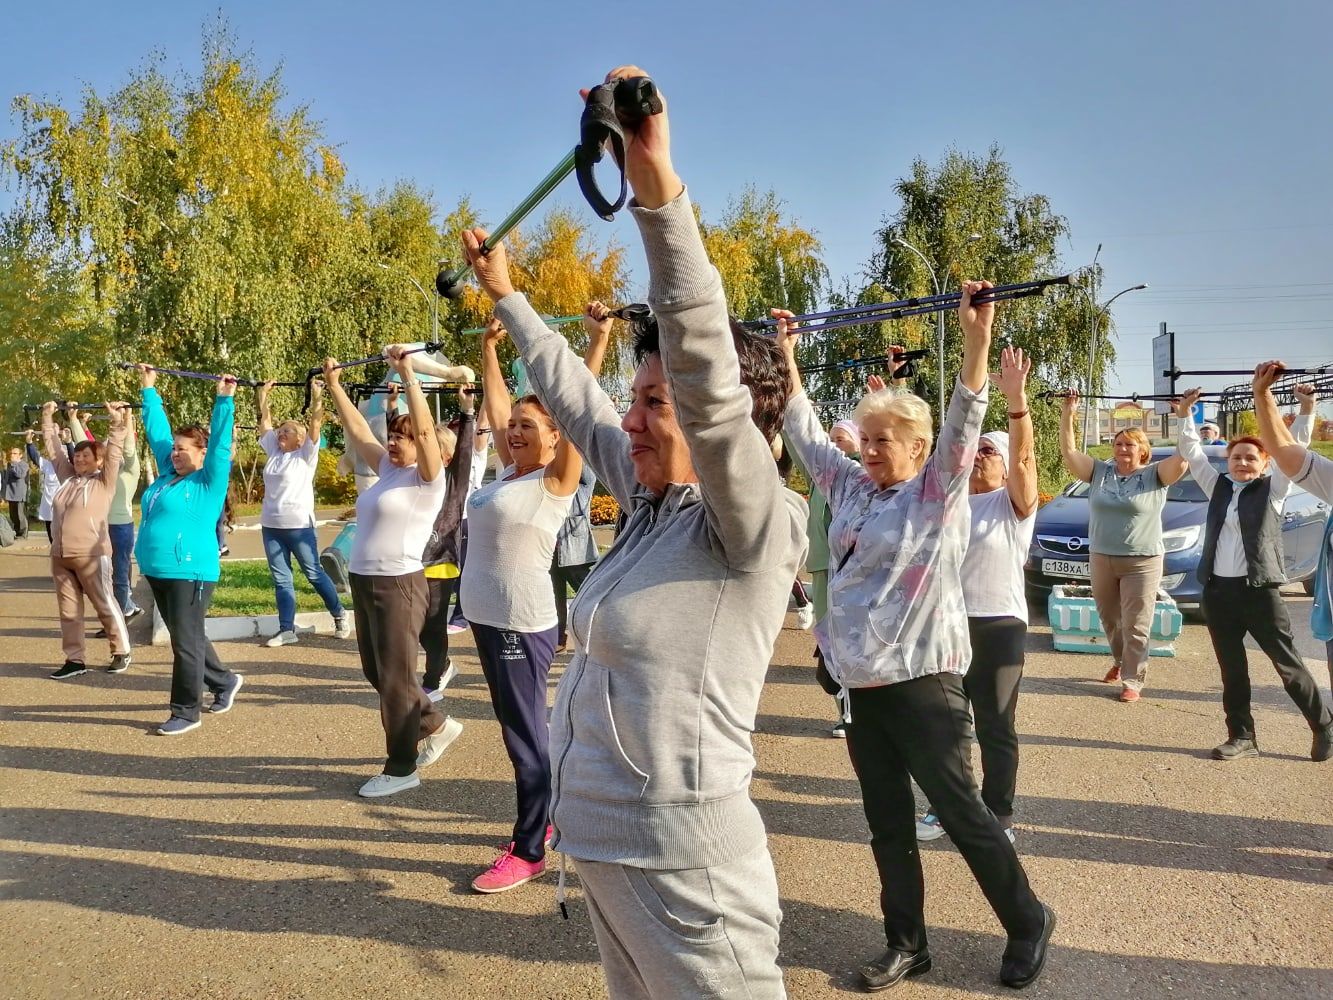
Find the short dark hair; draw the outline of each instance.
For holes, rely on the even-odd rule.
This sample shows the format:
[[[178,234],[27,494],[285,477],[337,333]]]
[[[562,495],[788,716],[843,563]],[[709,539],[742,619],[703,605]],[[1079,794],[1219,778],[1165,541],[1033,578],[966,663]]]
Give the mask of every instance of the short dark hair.
[[[209,430],[198,424],[190,424],[174,429],[172,438],[186,438],[191,440],[193,444],[202,450],[206,450],[209,439]]]
[[[102,445],[98,442],[94,440],[84,439],[75,444],[73,448],[74,453],[87,450],[93,453],[94,460],[100,460],[102,457]]]
[[[781,430],[790,393],[790,380],[785,357],[774,339],[751,332],[732,316],[730,326],[740,369],[740,384],[749,389],[753,400],[751,416],[767,442],[772,442]],[[651,315],[632,323],[633,351],[636,367],[652,355],[660,353],[659,331],[656,316]]]

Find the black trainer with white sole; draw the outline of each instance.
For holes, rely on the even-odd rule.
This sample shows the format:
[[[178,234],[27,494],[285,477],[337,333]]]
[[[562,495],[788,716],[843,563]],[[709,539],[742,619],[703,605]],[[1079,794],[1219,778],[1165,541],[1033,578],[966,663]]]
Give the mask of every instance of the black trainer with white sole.
[[[83,674],[87,671],[86,665],[80,662],[67,660],[63,666],[49,675],[53,679],[66,679]]]

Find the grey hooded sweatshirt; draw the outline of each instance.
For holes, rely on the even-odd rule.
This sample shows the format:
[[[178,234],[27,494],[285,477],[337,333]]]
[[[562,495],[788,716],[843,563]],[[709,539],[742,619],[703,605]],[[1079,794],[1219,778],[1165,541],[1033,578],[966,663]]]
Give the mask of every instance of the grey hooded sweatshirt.
[[[672,484],[660,498],[637,483],[622,422],[609,398],[560,336],[547,328],[521,293],[505,297],[495,310],[526,361],[534,391],[629,516],[617,542],[592,571],[571,607],[570,628],[576,654],[559,683],[551,726],[554,846],[578,859],[657,869],[704,868],[732,861],[765,845],[765,829],[748,792],[754,761],[751,739],[760,693],[794,578],[806,552],[805,503],[780,484],[767,441],[751,421],[752,397],[742,385],[720,278],[707,258],[688,197],[685,193],[656,211],[630,206],[642,233],[650,271],[649,301],[659,322],[661,352],[675,412],[689,446],[699,483]]]

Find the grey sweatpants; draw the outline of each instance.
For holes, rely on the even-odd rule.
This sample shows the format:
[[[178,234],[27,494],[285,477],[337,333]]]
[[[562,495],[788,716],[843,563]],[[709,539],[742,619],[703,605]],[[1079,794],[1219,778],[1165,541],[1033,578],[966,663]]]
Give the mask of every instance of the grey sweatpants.
[[[649,870],[615,864],[574,860],[589,909],[611,1000],[713,1000],[780,1000],[786,996],[777,959],[781,916],[775,872],[766,844],[746,857],[707,869]]]

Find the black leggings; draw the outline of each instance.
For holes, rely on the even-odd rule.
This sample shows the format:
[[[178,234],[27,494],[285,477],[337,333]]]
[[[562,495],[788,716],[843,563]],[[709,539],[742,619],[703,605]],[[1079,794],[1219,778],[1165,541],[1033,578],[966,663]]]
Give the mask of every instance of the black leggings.
[[[428,577],[426,581],[428,593],[426,611],[419,637],[419,642],[426,655],[426,667],[423,685],[433,690],[437,689],[447,668],[449,648],[448,626],[450,615],[449,608],[451,597],[457,592],[460,578],[445,579]]]
[[[972,708],[977,739],[980,747],[983,773],[981,798],[1004,827],[1011,826],[1019,758],[1019,747],[1015,723],[1016,707],[1023,670],[1027,625],[1020,619],[1009,616],[968,618],[973,660],[962,682]]]

